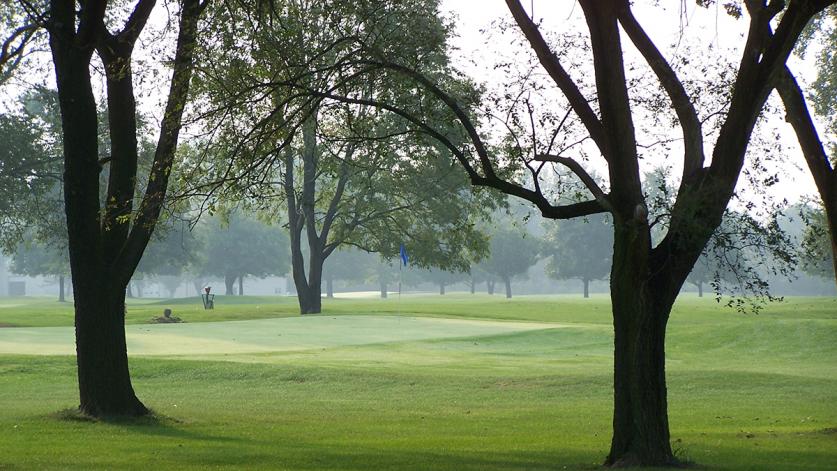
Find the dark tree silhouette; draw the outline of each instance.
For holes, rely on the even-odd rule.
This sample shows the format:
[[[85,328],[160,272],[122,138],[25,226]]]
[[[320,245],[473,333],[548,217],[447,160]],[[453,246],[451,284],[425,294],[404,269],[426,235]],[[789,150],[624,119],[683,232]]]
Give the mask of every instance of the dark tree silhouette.
[[[172,78],[153,162],[143,197],[135,211],[134,200],[137,189],[137,116],[133,85],[132,51],[155,4],[155,0],[138,0],[120,30],[112,32],[104,25],[108,2],[104,0],[76,1],[51,0],[44,15],[58,90],[64,148],[64,199],[75,307],[76,347],[81,411],[92,416],[145,415],[149,411],[135,395],[129,373],[124,329],[125,309],[125,290],[151,236],[165,199],[189,87],[199,18],[208,1],[182,0]],[[98,53],[105,67],[110,155],[100,161],[98,113],[91,80],[90,62],[94,53]],[[108,171],[107,189],[103,192],[100,187],[100,173],[105,166]]]

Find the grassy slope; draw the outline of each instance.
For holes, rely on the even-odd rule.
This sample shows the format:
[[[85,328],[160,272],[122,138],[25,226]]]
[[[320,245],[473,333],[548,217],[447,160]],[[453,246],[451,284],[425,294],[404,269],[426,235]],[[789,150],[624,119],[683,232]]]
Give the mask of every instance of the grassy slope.
[[[133,359],[132,368],[139,396],[165,418],[146,424],[95,424],[57,418],[53,412],[73,406],[76,395],[72,357],[0,355],[0,469],[54,468],[113,469],[169,468],[366,469],[592,469],[602,460],[608,444],[611,403],[611,338],[606,300],[581,301],[566,298],[472,299],[462,296],[444,304],[434,297],[400,302],[342,301],[325,304],[331,314],[375,311],[399,314],[422,312],[429,316],[504,318],[580,324],[578,328],[528,331],[499,335],[364,344],[222,357],[207,355],[195,360]],[[837,300],[809,298],[774,306],[760,316],[744,316],[720,310],[710,301],[687,299],[678,305],[670,327],[668,372],[671,424],[675,447],[708,469],[833,470],[837,455],[837,409]],[[240,306],[239,317],[255,313],[255,308]]]

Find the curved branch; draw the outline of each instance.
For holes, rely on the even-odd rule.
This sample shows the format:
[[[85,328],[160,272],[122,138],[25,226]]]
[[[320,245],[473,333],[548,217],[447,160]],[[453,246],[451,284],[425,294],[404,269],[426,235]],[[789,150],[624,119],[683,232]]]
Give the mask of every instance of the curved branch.
[[[837,182],[835,171],[832,167],[810,114],[802,91],[790,69],[786,66],[777,81],[776,88],[782,100],[786,110],[786,119],[793,127],[803,152],[804,157],[823,199],[827,199],[828,193],[837,190],[834,186]]]
[[[543,162],[554,162],[563,165],[571,170],[575,175],[579,177],[585,186],[604,207],[611,211],[613,210],[605,194],[601,188],[588,172],[581,166],[579,162],[571,158],[554,155],[542,154],[536,156],[535,160]]]
[[[491,170],[490,174],[483,176],[478,173],[468,161],[468,157],[443,134],[407,111],[393,105],[370,99],[351,98],[330,93],[310,90],[310,94],[323,99],[329,99],[352,104],[371,106],[391,112],[410,122],[437,140],[451,151],[463,167],[468,175],[472,185],[489,187],[494,188],[502,192],[531,202],[537,206],[544,217],[555,219],[567,219],[610,211],[603,203],[608,201],[608,196],[603,194],[603,198],[569,205],[554,205],[549,202],[542,193],[531,190],[498,177],[494,171],[485,147],[481,147],[484,153],[479,156],[481,161],[485,161]],[[463,123],[470,132],[477,133],[469,119],[467,124]],[[463,115],[460,119],[468,119],[455,102],[454,103]]]

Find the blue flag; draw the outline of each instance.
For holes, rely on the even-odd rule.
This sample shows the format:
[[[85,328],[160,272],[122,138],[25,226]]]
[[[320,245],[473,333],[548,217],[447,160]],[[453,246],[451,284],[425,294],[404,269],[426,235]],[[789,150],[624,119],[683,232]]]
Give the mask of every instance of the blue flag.
[[[403,243],[400,246],[400,258],[403,264],[403,266],[407,266],[408,264],[408,255],[405,247]]]

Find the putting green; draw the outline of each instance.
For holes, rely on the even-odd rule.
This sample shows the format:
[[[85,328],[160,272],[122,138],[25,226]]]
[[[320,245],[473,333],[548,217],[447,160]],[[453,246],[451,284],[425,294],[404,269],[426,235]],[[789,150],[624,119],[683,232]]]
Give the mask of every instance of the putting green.
[[[129,355],[206,355],[311,350],[340,346],[448,338],[489,336],[526,331],[566,327],[560,324],[525,322],[508,322],[418,317],[357,316],[317,316],[188,324],[128,325],[126,329]],[[42,327],[38,328],[0,328],[0,354],[69,355],[75,352],[74,329],[70,327]]]

